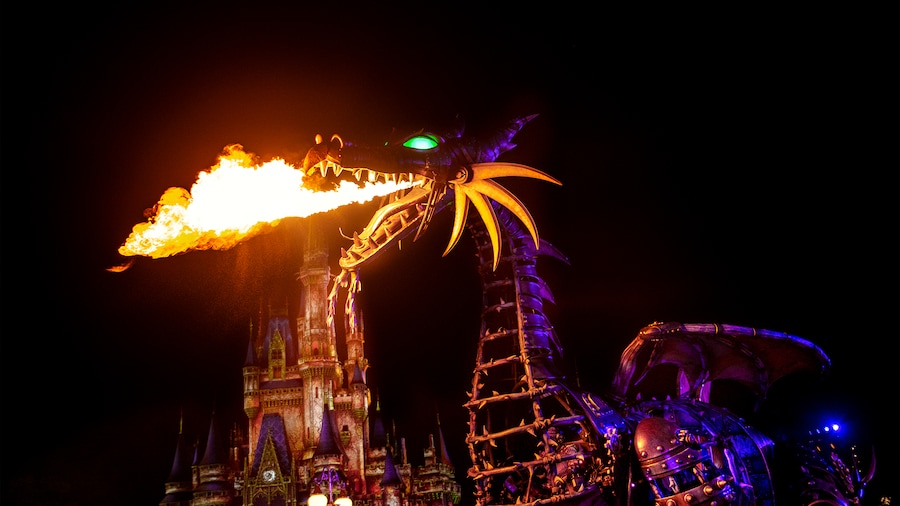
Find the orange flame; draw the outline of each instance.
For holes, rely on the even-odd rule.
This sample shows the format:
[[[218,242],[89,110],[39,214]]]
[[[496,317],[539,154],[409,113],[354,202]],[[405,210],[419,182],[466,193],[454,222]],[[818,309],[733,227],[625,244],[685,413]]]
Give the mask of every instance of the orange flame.
[[[147,256],[153,258],[166,257],[193,250],[217,249],[222,250],[230,248],[288,217],[306,217],[351,204],[362,203],[412,186],[411,182],[369,182],[362,184],[342,180],[334,190],[316,191],[303,186],[304,172],[277,158],[259,165],[252,164],[253,156],[245,152],[240,145],[227,146],[217,165],[200,173],[190,191],[177,187],[169,188],[160,198],[147,222],[135,225],[132,232],[118,251],[123,256]]]

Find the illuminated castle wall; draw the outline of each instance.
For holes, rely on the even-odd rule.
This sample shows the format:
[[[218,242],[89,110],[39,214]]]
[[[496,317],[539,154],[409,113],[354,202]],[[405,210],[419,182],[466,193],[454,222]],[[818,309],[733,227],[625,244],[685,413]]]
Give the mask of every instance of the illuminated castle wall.
[[[327,466],[340,467],[355,505],[442,506],[460,501],[460,489],[438,425],[438,443],[432,437],[424,452],[425,464],[414,468],[408,462],[404,440],[390,442],[377,400],[373,405],[365,374],[369,366],[365,357],[363,332],[345,333],[340,356],[335,329],[327,320],[331,277],[327,244],[312,225],[304,243],[303,263],[298,276],[301,292],[298,315],[293,323],[286,302],[272,303],[260,310],[258,331],[250,339],[243,369],[243,403],[248,425],[245,434],[234,430],[228,443],[223,443],[216,421],[211,425],[202,459],[194,448],[193,462],[180,434],[172,469],[160,506],[245,505],[305,505],[312,488],[312,479]]]

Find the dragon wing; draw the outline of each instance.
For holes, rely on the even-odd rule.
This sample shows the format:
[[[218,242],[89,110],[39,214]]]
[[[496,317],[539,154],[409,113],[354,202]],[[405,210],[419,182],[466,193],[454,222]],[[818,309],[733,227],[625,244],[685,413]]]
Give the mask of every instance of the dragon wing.
[[[830,368],[830,360],[820,348],[807,340],[788,334],[740,326],[715,324],[683,324],[671,323],[654,323],[642,329],[623,353],[611,390],[613,397],[623,402],[634,400],[639,393],[638,385],[654,367],[664,364],[673,364],[679,368],[678,393],[680,398],[709,402],[710,385],[717,380],[733,380],[747,387],[756,396],[756,408],[764,400],[770,386],[780,378],[796,372],[827,373]]]

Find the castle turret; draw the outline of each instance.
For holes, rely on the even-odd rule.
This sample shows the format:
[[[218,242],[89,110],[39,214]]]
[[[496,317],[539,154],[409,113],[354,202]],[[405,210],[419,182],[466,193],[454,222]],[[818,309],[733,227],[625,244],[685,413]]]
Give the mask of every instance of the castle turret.
[[[191,502],[193,487],[192,472],[191,467],[193,455],[191,448],[187,447],[183,431],[183,415],[179,423],[179,429],[176,444],[176,450],[171,470],[165,484],[165,490],[166,494],[160,502],[160,506],[189,506]]]
[[[230,506],[235,496],[232,478],[230,474],[230,467],[229,452],[222,434],[219,428],[217,417],[214,411],[211,419],[205,452],[201,461],[198,466],[199,476],[199,483],[194,491],[192,506]]]
[[[318,503],[327,504],[339,497],[346,497],[349,493],[348,486],[348,476],[346,472],[346,456],[341,444],[339,435],[334,426],[334,412],[326,406],[323,414],[319,441],[313,456],[314,478],[313,478],[315,486],[310,497],[310,504]],[[315,499],[312,495],[320,496]]]
[[[327,405],[324,410],[321,422],[321,428],[319,440],[314,452],[314,467],[317,472],[327,467],[332,467],[343,468],[345,456],[340,440],[339,436],[334,426],[334,415],[333,411]]]
[[[394,464],[391,452],[387,452],[385,459],[384,473],[380,482],[383,506],[401,506],[403,499],[403,482]]]
[[[362,311],[357,304],[351,303],[345,304],[344,327],[345,344],[347,352],[347,358],[344,364],[345,372],[348,377],[352,377],[355,373],[354,369],[358,367],[362,376],[362,382],[365,383],[365,378],[369,365],[364,353],[364,324]]]
[[[258,366],[258,362],[256,348],[251,323],[251,335],[249,341],[243,369],[244,387],[244,409],[245,413],[250,420],[255,419],[260,410],[260,370]],[[254,434],[250,434],[251,439]]]
[[[384,473],[385,463],[385,459],[387,451],[387,435],[384,423],[383,415],[380,408],[380,401],[376,398],[375,405],[370,417],[370,431],[369,443],[366,454],[365,477],[365,493],[378,495],[382,489],[380,483]]]
[[[336,418],[342,445],[347,458],[347,472],[352,491],[361,492],[365,487],[364,472],[368,439],[368,388],[364,381],[361,369],[358,365],[354,364],[353,371],[349,384],[340,397],[336,396],[334,405]]]

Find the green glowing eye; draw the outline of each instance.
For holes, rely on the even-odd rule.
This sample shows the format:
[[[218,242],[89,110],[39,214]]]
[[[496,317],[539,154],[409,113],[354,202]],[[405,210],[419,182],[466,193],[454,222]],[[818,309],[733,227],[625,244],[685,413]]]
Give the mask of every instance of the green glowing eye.
[[[428,150],[437,147],[439,143],[437,137],[426,134],[424,135],[419,135],[412,137],[403,143],[403,146],[409,148],[417,150]]]

